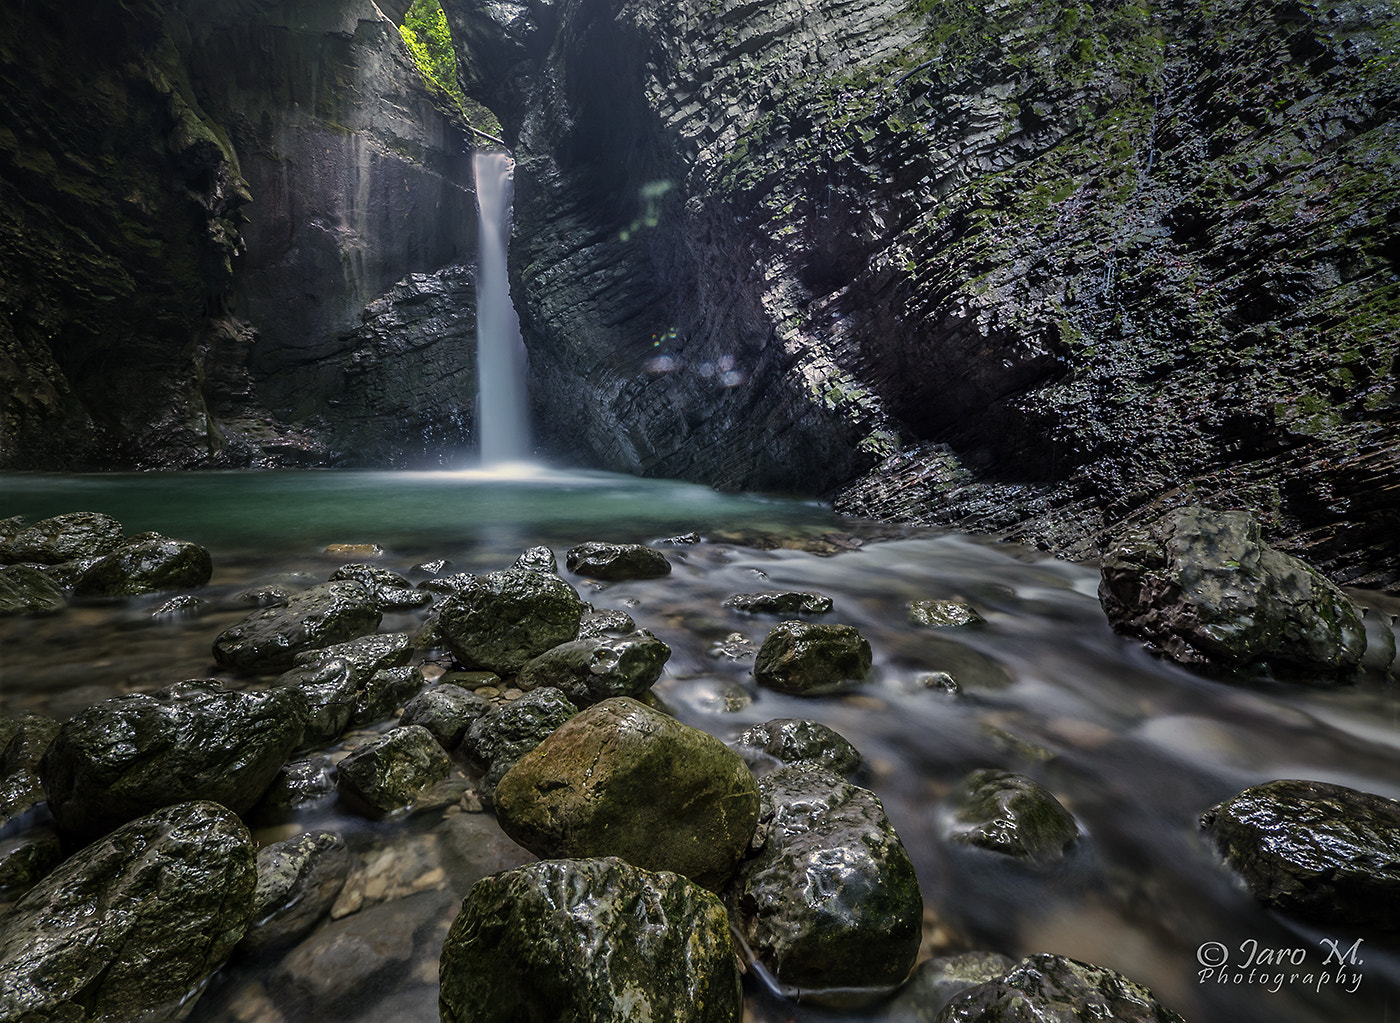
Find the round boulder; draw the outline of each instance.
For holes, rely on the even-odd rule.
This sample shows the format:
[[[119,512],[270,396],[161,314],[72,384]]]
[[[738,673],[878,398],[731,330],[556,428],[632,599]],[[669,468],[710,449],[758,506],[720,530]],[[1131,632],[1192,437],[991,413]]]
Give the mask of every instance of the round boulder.
[[[1371,926],[1390,931],[1400,928],[1400,801],[1338,785],[1305,780],[1280,780],[1249,788],[1208,810],[1200,821],[1218,851],[1260,902],[1287,914],[1318,923]]]
[[[719,740],[629,698],[613,698],[581,711],[528,753],[501,780],[495,791],[496,813],[503,829],[517,842],[540,857],[618,856],[644,869],[675,871],[714,891],[731,876],[754,831],[758,812],[758,787],[743,760]]]
[[[212,560],[208,551],[199,544],[157,536],[147,536],[131,540],[86,568],[78,578],[74,590],[76,596],[117,598],[170,590],[188,589],[202,586],[210,580],[213,570]]]
[[[513,674],[532,658],[561,643],[575,639],[585,606],[574,588],[554,574],[526,569],[510,569],[480,577],[470,577],[465,585],[441,603],[438,620],[441,637],[458,661],[467,668]]]
[[[305,698],[295,688],[240,692],[223,689],[218,680],[195,680],[174,684],[154,694],[132,694],[93,705],[63,724],[44,754],[38,768],[54,818],[64,833],[81,839],[93,839],[130,820],[166,806],[195,799],[217,802],[240,814],[249,810],[269,787],[291,751],[300,743],[308,717]]]
[[[617,696],[639,697],[657,681],[671,653],[669,646],[645,630],[618,637],[604,635],[561,644],[526,662],[515,682],[522,689],[552,687],[561,690],[576,706],[583,707]]]
[[[472,887],[444,942],[440,963],[442,1023],[514,1023],[521,1020],[548,1020],[552,1023],[636,1023],[645,1019],[678,1023],[738,1023],[742,1014],[742,996],[734,946],[724,908],[714,895],[670,872],[646,872],[615,858],[537,862],[487,877]]]
[[[796,620],[779,623],[766,637],[755,659],[754,674],[759,684],[778,691],[794,695],[818,695],[862,683],[873,665],[870,644],[853,626],[845,625],[815,624]]]
[[[204,801],[174,805],[132,822],[75,854],[25,895],[7,912],[0,933],[0,1018],[7,1020],[139,1020],[143,1023],[173,1023],[187,1015],[191,1001],[243,936],[252,918],[257,876],[254,845],[244,824],[227,808]]]
[[[669,575],[673,567],[660,551],[643,545],[588,542],[569,549],[566,553],[566,566],[571,573],[607,581],[653,578]]]
[[[726,898],[736,925],[751,950],[787,990],[820,998],[822,991],[839,991],[843,1000],[879,999],[904,981],[916,960],[921,938],[923,903],[915,870],[878,797],[815,764],[781,767],[761,779],[762,813],[751,856],[743,862]]]

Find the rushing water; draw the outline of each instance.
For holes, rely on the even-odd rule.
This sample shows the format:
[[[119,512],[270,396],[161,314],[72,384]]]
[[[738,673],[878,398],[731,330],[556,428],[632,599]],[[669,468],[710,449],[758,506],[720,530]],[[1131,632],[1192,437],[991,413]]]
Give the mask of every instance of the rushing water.
[[[477,287],[478,385],[477,421],[480,433],[482,462],[487,465],[524,461],[531,456],[525,378],[525,350],[510,293],[507,272],[507,242],[509,234],[513,161],[506,153],[478,152],[474,157],[479,217],[479,273]]]
[[[694,532],[699,542],[662,545],[676,570],[665,579],[598,585],[565,574],[595,606],[623,608],[674,651],[655,692],[682,719],[728,740],[753,723],[795,715],[823,721],[850,739],[869,761],[867,784],[881,796],[919,871],[927,911],[926,954],[980,947],[1013,955],[1053,951],[1121,970],[1196,1023],[1383,1023],[1400,1011],[1400,966],[1394,946],[1367,935],[1359,949],[1358,982],[1322,980],[1326,938],[1356,939],[1345,931],[1309,928],[1262,909],[1236,885],[1198,834],[1199,813],[1250,784],[1286,777],[1324,779],[1400,798],[1400,705],[1393,684],[1377,677],[1337,690],[1210,681],[1153,658],[1109,629],[1096,602],[1096,570],[973,538],[841,520],[816,503],[720,494],[690,485],[589,473],[538,473],[513,478],[485,473],[330,472],[0,477],[0,516],[93,509],[119,516],[130,533],[154,529],[205,544],[216,557],[208,615],[153,620],[160,597],[78,607],[52,619],[0,619],[0,714],[39,710],[61,716],[109,696],[216,673],[208,648],[215,634],[247,612],[230,598],[246,586],[281,580],[321,581],[344,560],[323,553],[329,542],[376,542],[387,550],[379,564],[404,572],[431,558],[450,558],[453,571],[494,571],[535,543],[563,550],[588,539],[654,541]],[[230,962],[194,1009],[196,1021],[436,1021],[435,967],[440,940],[461,896],[479,875],[528,859],[476,811],[460,776],[449,794],[405,819],[370,824],[328,806],[258,836],[270,842],[306,827],[333,827],[347,836],[359,863],[336,921],[288,954]],[[748,661],[718,653],[736,632],[756,646],[775,620],[734,614],[720,605],[733,593],[776,588],[815,589],[835,599],[830,621],[858,626],[875,650],[874,677],[859,693],[815,699],[756,689]],[[980,766],[1022,771],[1047,785],[1081,822],[1080,847],[1056,867],[1032,868],[944,841],[944,798],[961,777]],[[1250,941],[1265,949],[1303,949],[1311,980],[1227,970],[1226,983],[1201,978],[1198,955],[1226,948],[1231,966],[1244,963]],[[847,1014],[773,1000],[748,978],[750,1020],[914,1019],[906,1010],[871,1009]],[[928,630],[906,625],[905,604],[920,597],[971,601],[988,621],[976,629]],[[960,696],[924,688],[918,677],[939,670],[955,676]],[[384,631],[415,628],[421,614],[386,617]]]

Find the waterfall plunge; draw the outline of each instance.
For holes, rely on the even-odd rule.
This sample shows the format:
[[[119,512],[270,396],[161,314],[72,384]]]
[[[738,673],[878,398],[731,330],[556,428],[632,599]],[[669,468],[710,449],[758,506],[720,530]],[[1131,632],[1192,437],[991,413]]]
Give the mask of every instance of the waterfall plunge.
[[[478,389],[477,418],[483,466],[529,461],[531,453],[525,378],[525,351],[509,290],[506,257],[514,162],[507,154],[478,152],[474,158],[479,217],[479,270],[477,284]]]

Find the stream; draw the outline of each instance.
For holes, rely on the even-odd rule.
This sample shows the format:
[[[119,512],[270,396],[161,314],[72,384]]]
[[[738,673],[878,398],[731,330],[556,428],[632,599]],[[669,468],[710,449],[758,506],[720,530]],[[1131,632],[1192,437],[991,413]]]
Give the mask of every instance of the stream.
[[[673,649],[655,693],[680,719],[730,741],[755,722],[806,716],[838,730],[866,757],[865,785],[877,792],[918,869],[925,905],[925,956],[975,949],[1059,953],[1125,972],[1192,1023],[1382,1023],[1400,1012],[1400,950],[1373,937],[1305,926],[1259,907],[1220,864],[1196,828],[1201,812],[1250,785],[1278,778],[1321,779],[1400,799],[1400,702],[1394,682],[1373,676],[1339,689],[1208,680],[1158,659],[1111,631],[1097,602],[1098,569],[967,536],[839,518],[818,502],[719,493],[700,486],[595,472],[516,469],[516,473],[336,471],[69,475],[0,474],[0,517],[94,510],[117,516],[130,534],[151,530],[206,545],[215,560],[207,614],[152,617],[167,595],[77,606],[51,619],[0,618],[0,714],[44,713],[62,718],[101,700],[194,677],[220,677],[233,688],[250,682],[218,672],[209,651],[213,636],[248,613],[231,598],[245,588],[276,582],[317,583],[354,557],[324,553],[328,543],[378,543],[386,553],[374,563],[410,576],[417,564],[447,558],[454,573],[504,569],[528,546],[551,546],[565,578],[598,608],[621,608]],[[437,1021],[436,961],[442,937],[469,885],[483,875],[533,858],[501,836],[461,772],[410,815],[375,824],[322,804],[291,824],[254,831],[266,843],[315,827],[341,831],[358,861],[332,921],[284,955],[234,958],[216,977],[188,1017],[197,1022]],[[855,625],[873,646],[874,672],[859,692],[811,699],[756,689],[744,640],[755,650],[778,618],[746,616],[720,606],[730,594],[770,589],[816,590],[834,599],[835,611],[816,620]],[[944,840],[944,800],[963,775],[982,766],[1022,772],[1046,785],[1077,818],[1082,834],[1075,850],[1054,867],[1034,867]],[[597,584],[563,571],[563,551],[588,539],[657,543],[674,565],[664,579]],[[898,1003],[851,1012],[776,1000],[749,974],[745,1017],[754,1022],[919,1019]],[[931,629],[907,625],[906,604],[913,599],[964,599],[987,619],[977,628]],[[1249,971],[1262,950],[1303,950],[1296,966]],[[426,612],[386,615],[381,631],[415,630]],[[957,679],[957,694],[924,683],[934,671]],[[1339,976],[1329,940],[1355,953]]]

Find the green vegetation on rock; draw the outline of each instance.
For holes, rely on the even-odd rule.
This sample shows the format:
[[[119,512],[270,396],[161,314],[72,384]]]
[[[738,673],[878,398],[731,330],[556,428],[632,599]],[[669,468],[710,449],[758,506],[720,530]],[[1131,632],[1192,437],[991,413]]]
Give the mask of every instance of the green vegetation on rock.
[[[501,127],[494,115],[463,92],[458,76],[457,59],[447,18],[438,0],[414,0],[398,30],[410,54],[427,84],[445,95],[451,108],[475,131],[488,137],[501,138]]]

